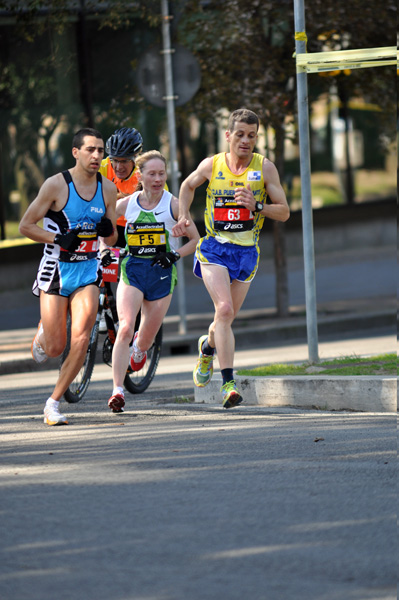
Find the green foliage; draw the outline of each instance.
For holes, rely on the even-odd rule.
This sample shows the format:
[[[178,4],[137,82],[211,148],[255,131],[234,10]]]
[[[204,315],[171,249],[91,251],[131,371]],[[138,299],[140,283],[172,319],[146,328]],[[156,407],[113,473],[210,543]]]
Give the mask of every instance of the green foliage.
[[[78,0],[66,2],[62,0],[15,0],[0,3],[0,8],[4,4],[4,9],[8,10],[15,19],[20,32],[28,40],[32,42],[49,29],[62,33],[71,20],[78,19],[81,15],[98,18],[100,27],[109,27],[115,30],[127,27],[138,18],[147,20],[154,26],[160,23],[159,6],[158,0],[148,0],[144,3],[139,1],[114,0],[111,2],[91,0]]]
[[[5,190],[21,190],[25,204],[31,200],[43,178],[70,164],[70,138],[74,129],[86,124],[92,118],[106,137],[116,124],[139,126],[149,147],[158,145],[156,137],[164,122],[163,110],[148,106],[134,88],[133,76],[138,58],[161,34],[161,0],[134,1],[118,0],[111,2],[88,0],[2,0],[0,8],[9,12],[0,40],[0,143],[2,151],[3,186]],[[169,9],[174,15],[171,25],[174,39],[193,51],[200,63],[202,71],[201,88],[192,101],[176,111],[179,131],[184,132],[191,114],[201,117],[201,139],[211,136],[204,128],[205,120],[214,123],[216,116],[246,104],[258,113],[264,125],[270,124],[277,132],[278,143],[276,163],[282,178],[282,141],[287,124],[294,121],[296,110],[293,0],[232,0],[199,2],[195,0],[169,0]],[[314,0],[306,3],[308,50],[312,52],[324,49],[358,48],[391,45],[395,43],[396,5],[393,0],[376,0],[372,4],[360,0]],[[382,124],[387,138],[394,135],[396,99],[392,68],[356,70],[348,77],[309,77],[309,102],[336,82],[341,94],[358,96],[382,108],[375,116]],[[82,63],[82,52],[78,49],[83,34],[79,28],[85,22],[89,46],[88,75],[79,71],[77,53]],[[81,98],[87,79],[91,79],[94,115],[90,115]],[[195,166],[201,160],[208,148],[200,144],[190,149]],[[57,149],[51,149],[51,141],[57,135]],[[113,76],[115,85],[109,85]]]
[[[201,89],[192,102],[192,108],[201,113],[203,117],[212,120],[217,112],[223,109],[233,110],[241,106],[247,106],[259,113],[264,125],[281,126],[289,118],[293,119],[296,110],[295,65],[293,54],[295,50],[293,0],[282,0],[278,2],[257,0],[226,0],[222,3],[213,2],[199,3],[195,0],[188,0],[184,17],[179,31],[180,41],[190,47],[199,59],[202,70]],[[309,53],[325,50],[376,47],[396,44],[396,3],[392,0],[380,0],[365,4],[363,0],[314,0],[306,3],[305,18]],[[391,137],[395,129],[393,120],[396,113],[396,95],[393,80],[395,73],[394,68],[378,68],[354,70],[349,77],[339,74],[334,77],[320,77],[316,75],[309,76],[309,100],[329,89],[333,81],[349,95],[361,97],[379,106],[383,110],[377,116],[385,126],[385,134]]]
[[[284,2],[269,4],[251,0],[228,0],[220,4],[212,3],[209,8],[201,9],[195,1],[188,1],[180,32],[182,41],[189,45],[200,61],[203,72],[201,88],[195,99],[195,108],[206,118],[212,120],[217,112],[223,109],[233,110],[244,105],[249,106],[259,114],[264,124],[281,124],[286,114],[293,111],[294,94],[286,89],[295,71],[295,66],[292,57],[293,49],[292,34],[287,38],[288,31],[293,32],[292,12],[287,14]]]
[[[1,8],[10,12],[2,22],[0,42],[0,146],[2,153],[3,191],[6,198],[11,190],[17,190],[20,198],[20,217],[45,178],[70,165],[71,157],[70,143],[73,132],[85,125],[104,126],[105,134],[111,133],[118,122],[117,111],[108,111],[111,101],[104,92],[104,87],[114,93],[115,102],[125,110],[121,125],[133,124],[132,109],[121,102],[118,84],[129,81],[130,64],[129,60],[130,48],[114,48],[120,37],[115,32],[130,29],[128,34],[133,40],[132,23],[146,23],[159,29],[160,19],[160,4],[154,0],[145,3],[120,1],[106,2],[87,0],[66,3],[62,0],[43,1],[33,0],[0,3]],[[100,103],[95,104],[93,99],[93,115],[85,103],[84,95],[88,96],[91,91],[93,96],[98,92]],[[87,38],[88,50],[96,60],[85,57],[80,45],[84,34]],[[6,201],[6,218],[15,217],[14,211]],[[113,88],[109,81],[114,72],[117,85]],[[118,71],[122,56],[124,60],[122,72]],[[109,43],[105,46],[100,46],[105,37]],[[108,86],[100,87],[105,78]],[[141,36],[136,36],[139,42],[143,40]]]

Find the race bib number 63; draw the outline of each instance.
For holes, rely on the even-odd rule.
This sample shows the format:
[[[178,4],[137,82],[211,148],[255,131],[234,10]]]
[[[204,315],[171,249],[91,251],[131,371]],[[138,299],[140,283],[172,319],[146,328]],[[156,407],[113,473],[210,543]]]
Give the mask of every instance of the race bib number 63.
[[[247,231],[253,229],[253,216],[250,210],[236,203],[231,196],[225,197],[219,196],[215,198],[214,215],[214,229],[220,231],[230,231],[234,232]]]

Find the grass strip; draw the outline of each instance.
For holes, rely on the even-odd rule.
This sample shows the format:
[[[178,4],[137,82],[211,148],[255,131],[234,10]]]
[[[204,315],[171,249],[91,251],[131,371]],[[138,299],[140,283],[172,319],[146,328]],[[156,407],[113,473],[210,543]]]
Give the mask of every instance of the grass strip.
[[[300,365],[286,364],[273,364],[262,366],[252,369],[243,369],[237,370],[237,375],[248,376],[314,376],[322,375],[357,376],[361,375],[376,376],[397,376],[398,372],[398,359],[396,353],[389,353],[370,357],[362,358],[355,355],[323,361],[313,365],[308,362]]]

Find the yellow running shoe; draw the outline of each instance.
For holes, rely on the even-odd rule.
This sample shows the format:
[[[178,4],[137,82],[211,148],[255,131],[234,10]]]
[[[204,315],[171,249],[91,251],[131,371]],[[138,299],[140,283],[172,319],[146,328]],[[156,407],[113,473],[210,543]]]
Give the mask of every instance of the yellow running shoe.
[[[222,386],[220,391],[223,392],[223,407],[227,409],[234,407],[240,404],[243,399],[239,393],[237,389],[235,380],[231,380]]]
[[[213,365],[214,355],[204,355],[201,350],[203,342],[207,339],[208,335],[204,335],[199,338],[198,343],[199,358],[193,371],[193,378],[194,384],[198,387],[205,387],[210,381],[212,377],[213,373]]]

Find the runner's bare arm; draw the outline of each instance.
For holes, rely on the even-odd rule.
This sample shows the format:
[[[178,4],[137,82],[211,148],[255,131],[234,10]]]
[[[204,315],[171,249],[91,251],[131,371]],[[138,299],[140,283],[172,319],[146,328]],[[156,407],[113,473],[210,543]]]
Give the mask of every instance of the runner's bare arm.
[[[39,191],[37,196],[30,205],[21,219],[19,226],[19,232],[26,237],[40,243],[54,243],[55,233],[46,231],[38,224],[50,209],[55,210],[60,210],[66,203],[68,191],[63,178],[60,173],[49,178],[44,182]]]
[[[194,198],[195,189],[211,178],[212,172],[213,157],[209,157],[201,162],[195,171],[186,178],[181,185],[179,195],[179,212],[178,223],[173,228],[173,235],[177,237],[184,235],[186,235],[186,229],[192,220],[189,211],[191,205]]]
[[[290,213],[285,193],[280,183],[278,172],[274,164],[265,158],[262,167],[265,184],[265,189],[272,204],[265,204],[260,214],[268,218],[279,221],[286,221],[289,217]],[[237,188],[234,196],[237,203],[243,205],[251,211],[255,210],[256,204],[256,199],[253,194],[250,184],[245,185],[247,186]]]
[[[185,228],[184,236],[189,240],[178,249],[179,254],[183,257],[193,253],[195,250],[197,243],[200,238],[199,232],[194,222],[189,214],[188,224]],[[173,196],[172,201],[172,209],[173,215],[177,220],[178,216],[179,206],[179,202],[177,198]],[[173,232],[172,233],[173,237],[177,237]]]
[[[127,206],[131,195],[129,195],[121,199],[118,199],[116,205],[116,217],[118,218],[124,216],[126,211]]]
[[[271,161],[264,159],[262,168],[266,191],[272,204],[265,204],[261,214],[268,218],[283,222],[287,221],[290,215],[290,211],[284,190],[280,182],[280,178],[276,167]]]
[[[112,246],[117,242],[118,234],[116,224],[116,209],[117,193],[117,189],[114,183],[104,177],[103,178],[103,186],[104,200],[106,207],[106,212],[105,216],[111,220],[113,228],[113,233],[108,236],[103,238],[105,242],[108,246]]]

